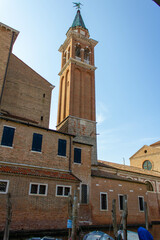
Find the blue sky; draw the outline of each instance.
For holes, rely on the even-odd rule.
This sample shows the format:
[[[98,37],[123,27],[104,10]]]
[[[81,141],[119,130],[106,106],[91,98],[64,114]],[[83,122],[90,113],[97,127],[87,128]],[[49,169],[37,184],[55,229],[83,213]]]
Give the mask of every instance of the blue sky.
[[[98,159],[120,163],[125,159],[125,163],[129,165],[129,158],[140,148],[144,145],[148,145],[156,141],[160,140],[160,93],[160,30],[159,26],[160,20],[160,8],[151,0],[81,0],[83,5],[81,12],[84,22],[90,33],[91,38],[100,41],[95,49],[96,81],[96,98],[98,153]],[[50,125],[55,130],[56,122],[58,101],[59,81],[58,71],[60,71],[61,59],[61,55],[58,51],[58,49],[65,39],[65,35],[72,23],[76,13],[71,0],[0,0],[0,21],[21,32],[20,33],[13,48],[13,53],[51,83],[56,86],[52,95],[52,103]]]

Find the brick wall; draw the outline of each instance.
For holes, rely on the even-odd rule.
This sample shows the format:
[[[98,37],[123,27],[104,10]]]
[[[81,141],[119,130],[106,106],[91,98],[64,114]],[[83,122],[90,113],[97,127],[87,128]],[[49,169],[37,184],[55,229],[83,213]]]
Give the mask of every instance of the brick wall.
[[[3,99],[1,108],[3,109],[4,113],[9,111],[9,114],[28,119],[28,123],[29,122],[35,121],[33,122],[44,127],[49,127],[50,108],[51,94],[52,89],[50,84],[44,79],[29,67],[25,64],[22,61],[12,54],[10,59],[6,82],[4,90]]]
[[[128,181],[113,180],[105,178],[102,178],[92,177],[91,193],[92,205],[92,221],[93,225],[97,225],[100,224],[104,225],[106,224],[110,224],[112,220],[112,199],[116,199],[117,224],[120,224],[121,221],[122,211],[119,210],[119,206],[118,195],[121,194],[123,195],[126,194],[128,199],[128,221],[127,219],[128,224],[141,224],[145,222],[145,218],[144,213],[139,211],[138,200],[138,196],[142,196],[144,197],[144,201],[147,201],[146,192],[146,186],[142,184],[127,182]],[[100,210],[100,192],[106,192],[108,195],[108,210]]]
[[[29,126],[11,121],[7,121],[3,120],[4,121],[0,121],[0,134],[1,132],[0,140],[3,132],[3,126],[6,125],[11,127],[15,127],[15,131],[13,143],[13,147],[0,146],[0,161],[10,162],[15,163],[31,165],[39,166],[48,167],[67,170],[69,169],[69,152],[70,147],[69,145],[70,137],[66,135],[62,134],[55,133],[54,131],[48,131],[44,129]],[[32,145],[33,133],[37,133],[43,135],[41,152],[36,152],[32,151]],[[67,142],[66,157],[58,156],[58,138],[68,141]]]
[[[48,229],[61,229],[66,228],[67,224],[68,214],[68,198],[66,197],[56,196],[56,185],[60,185],[71,186],[71,190],[73,194],[76,184],[73,182],[48,179],[35,177],[30,177],[6,175],[1,175],[0,179],[9,180],[9,191],[11,194],[12,211],[12,215],[11,230],[25,230]],[[48,184],[48,191],[47,196],[41,196],[29,195],[29,188],[30,182],[35,183],[39,183]],[[7,194],[0,194],[0,203],[1,201],[0,210],[1,214],[0,223],[0,232],[4,229],[6,214],[6,204]]]
[[[80,143],[90,144],[92,147],[91,163],[93,164],[97,164],[97,148],[96,129],[96,122],[84,119],[78,118],[71,116],[67,117],[62,123],[57,126],[57,129],[60,131],[65,132],[76,135],[77,136],[73,139],[76,141]]]
[[[6,69],[6,67],[8,59],[9,51],[12,37],[12,33],[9,29],[8,31],[5,27],[0,27],[0,54],[1,52],[0,57],[0,94],[2,90],[3,80],[4,82],[4,77]]]

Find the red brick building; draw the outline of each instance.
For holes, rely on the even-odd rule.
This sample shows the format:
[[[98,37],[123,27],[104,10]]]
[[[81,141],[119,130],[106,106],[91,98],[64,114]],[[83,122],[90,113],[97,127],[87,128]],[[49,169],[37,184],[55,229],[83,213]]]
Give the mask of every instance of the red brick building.
[[[78,188],[78,226],[88,225],[93,226],[111,224],[112,199],[117,199],[117,220],[120,224],[123,207],[123,196],[127,194],[128,204],[128,224],[144,224],[144,201],[148,202],[149,214],[149,221],[160,218],[159,207],[159,191],[156,187],[160,180],[160,173],[120,165],[116,166],[105,162],[97,161],[96,127],[95,104],[95,78],[94,51],[97,41],[90,38],[89,32],[84,23],[79,10],[78,10],[72,25],[68,31],[66,40],[61,46],[59,50],[62,54],[60,78],[59,103],[58,107],[57,130],[49,130],[50,103],[53,86],[18,58],[12,54],[12,48],[19,32],[1,23],[0,24],[0,140],[0,210],[1,214],[0,223],[0,232],[4,230],[6,215],[7,192],[11,194],[12,214],[11,230],[16,231],[66,229],[69,216],[68,196],[74,194],[74,190]]]

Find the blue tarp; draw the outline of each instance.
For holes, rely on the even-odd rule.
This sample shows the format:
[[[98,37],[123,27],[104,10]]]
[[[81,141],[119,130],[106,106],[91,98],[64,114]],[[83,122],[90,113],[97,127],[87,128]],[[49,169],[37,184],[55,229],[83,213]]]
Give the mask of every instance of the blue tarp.
[[[153,236],[151,234],[148,230],[142,227],[139,227],[137,232],[138,232],[139,239],[142,240],[153,240]]]

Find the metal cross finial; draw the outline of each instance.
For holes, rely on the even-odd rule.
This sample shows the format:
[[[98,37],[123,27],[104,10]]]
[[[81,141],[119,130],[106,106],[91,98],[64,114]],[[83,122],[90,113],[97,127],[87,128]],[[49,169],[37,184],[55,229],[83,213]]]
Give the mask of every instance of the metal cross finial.
[[[75,8],[79,10],[81,8],[80,5],[84,6],[79,2],[78,3],[74,2],[73,2],[74,6],[75,7],[77,7]]]

